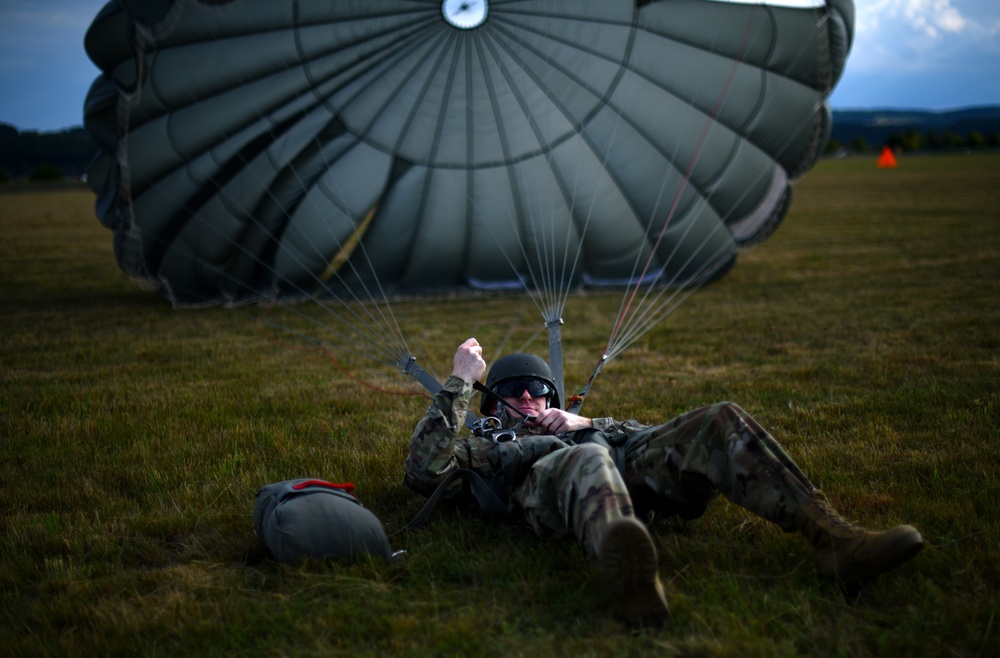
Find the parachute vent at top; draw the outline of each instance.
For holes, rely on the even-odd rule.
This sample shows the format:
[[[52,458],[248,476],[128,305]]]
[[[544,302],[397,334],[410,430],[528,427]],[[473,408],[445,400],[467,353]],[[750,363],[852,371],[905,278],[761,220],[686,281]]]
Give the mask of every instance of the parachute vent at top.
[[[791,181],[811,167],[828,136],[830,119],[826,99],[842,71],[854,30],[852,0],[830,0],[822,7],[806,9],[697,0],[599,0],[454,3],[449,0],[113,0],[97,15],[86,37],[86,52],[102,71],[85,101],[85,126],[102,150],[89,175],[101,221],[114,231],[116,259],[126,272],[149,280],[177,304],[236,302],[304,295],[373,283],[398,291],[470,287],[506,287],[513,282],[611,285],[651,276],[680,285],[726,271],[740,248],[766,238],[786,213]]]

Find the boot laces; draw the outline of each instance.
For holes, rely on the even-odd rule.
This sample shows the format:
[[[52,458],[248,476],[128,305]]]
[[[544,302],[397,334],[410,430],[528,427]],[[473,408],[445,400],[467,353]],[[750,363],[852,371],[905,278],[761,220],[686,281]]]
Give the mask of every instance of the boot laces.
[[[821,491],[816,491],[812,497],[812,501],[820,512],[825,516],[830,525],[830,530],[835,533],[838,531],[854,534],[863,530],[847,520],[833,508],[831,503]]]

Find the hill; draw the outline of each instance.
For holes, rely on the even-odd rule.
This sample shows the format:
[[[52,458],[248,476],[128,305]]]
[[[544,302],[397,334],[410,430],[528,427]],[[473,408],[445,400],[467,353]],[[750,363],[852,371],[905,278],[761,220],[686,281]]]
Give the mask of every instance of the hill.
[[[851,145],[861,138],[871,147],[876,148],[890,142],[892,138],[914,133],[926,137],[925,146],[932,147],[936,137],[942,146],[947,145],[947,136],[952,135],[966,139],[975,132],[987,139],[1000,135],[1000,105],[992,106],[972,107],[946,111],[934,111],[891,109],[859,110],[834,110],[831,140],[843,145]]]

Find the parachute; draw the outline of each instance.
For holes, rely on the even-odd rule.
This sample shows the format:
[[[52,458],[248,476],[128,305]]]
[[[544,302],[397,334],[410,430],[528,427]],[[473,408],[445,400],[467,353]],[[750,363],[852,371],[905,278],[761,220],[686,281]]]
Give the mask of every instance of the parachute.
[[[842,72],[854,32],[852,0],[828,0],[811,8],[685,0],[112,0],[98,14],[84,39],[87,53],[101,71],[85,100],[85,128],[102,150],[88,174],[100,220],[114,232],[115,258],[124,272],[148,281],[175,305],[231,304],[372,291],[408,293],[457,288],[539,290],[652,283],[679,290],[718,277],[731,267],[740,249],[762,241],[775,230],[788,210],[792,182],[811,167],[828,139],[831,117],[826,99]],[[546,322],[558,321],[559,310],[546,314]]]

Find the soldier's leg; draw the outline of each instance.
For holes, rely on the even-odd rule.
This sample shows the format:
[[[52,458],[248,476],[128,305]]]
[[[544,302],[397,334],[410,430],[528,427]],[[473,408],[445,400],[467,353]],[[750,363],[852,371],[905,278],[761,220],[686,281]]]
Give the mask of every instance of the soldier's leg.
[[[775,440],[748,414],[735,404],[722,403],[691,412],[661,427],[653,428],[632,447],[626,458],[626,475],[630,490],[650,494],[663,508],[697,512],[718,494],[790,532],[798,529],[818,551],[819,567],[822,575],[850,587],[913,557],[923,546],[921,535],[912,526],[901,526],[882,532],[868,532],[847,522],[833,510],[826,498],[805,476]]]
[[[709,502],[720,494],[735,503],[790,530],[794,529],[793,515],[788,509],[789,500],[808,495],[816,489],[774,439],[739,406],[729,403],[721,403],[689,412],[663,425],[651,428],[630,445],[626,458],[626,478],[630,492],[640,498],[652,500],[656,509],[690,518],[700,516]]]
[[[601,540],[609,525],[620,518],[634,516],[634,510],[626,487],[609,454],[603,447],[590,443],[553,452],[536,462],[525,479],[513,492],[514,498],[523,511],[526,519],[540,537],[559,538],[572,534],[588,554],[596,559]]]
[[[663,587],[658,575],[656,549],[646,528],[634,517],[633,508],[625,484],[606,449],[593,443],[558,450],[536,461],[526,479],[512,492],[526,519],[540,536],[558,538],[573,534],[585,551],[598,562],[619,605],[617,611],[631,624],[661,624],[669,617],[669,611]]]

